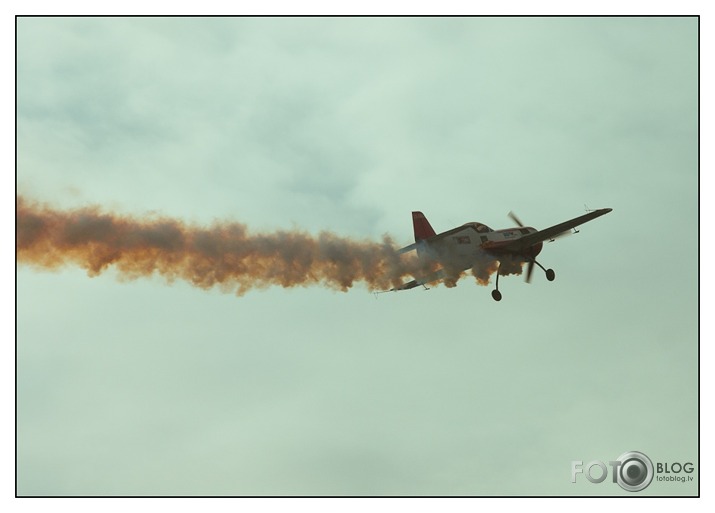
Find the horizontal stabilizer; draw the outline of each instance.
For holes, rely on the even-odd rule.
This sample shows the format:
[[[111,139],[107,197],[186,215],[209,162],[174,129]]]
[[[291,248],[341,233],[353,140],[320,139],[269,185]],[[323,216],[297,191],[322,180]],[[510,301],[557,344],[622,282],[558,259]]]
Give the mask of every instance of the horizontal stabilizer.
[[[397,254],[402,254],[417,249],[418,243],[414,243],[409,245],[398,250],[397,249]]]

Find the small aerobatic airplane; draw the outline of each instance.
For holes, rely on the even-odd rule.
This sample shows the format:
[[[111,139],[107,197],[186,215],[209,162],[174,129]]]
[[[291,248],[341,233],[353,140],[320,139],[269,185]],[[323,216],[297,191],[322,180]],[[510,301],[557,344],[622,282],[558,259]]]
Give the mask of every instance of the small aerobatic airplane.
[[[519,227],[494,230],[483,224],[476,222],[470,222],[437,235],[422,212],[412,212],[415,243],[399,250],[398,254],[416,250],[420,258],[429,258],[443,267],[427,276],[415,279],[391,290],[396,291],[409,289],[445,278],[445,266],[460,272],[472,268],[485,258],[500,261],[497,271],[496,286],[491,295],[495,301],[500,301],[502,296],[498,288],[500,271],[503,261],[520,266],[524,263],[528,263],[525,279],[530,282],[534,264],[538,265],[545,272],[547,280],[552,281],[556,278],[553,269],[546,269],[535,259],[542,249],[544,240],[551,242],[558,237],[572,233],[578,233],[575,227],[611,212],[611,207],[591,211],[586,214],[542,230],[524,226],[522,222],[510,211],[509,216]]]

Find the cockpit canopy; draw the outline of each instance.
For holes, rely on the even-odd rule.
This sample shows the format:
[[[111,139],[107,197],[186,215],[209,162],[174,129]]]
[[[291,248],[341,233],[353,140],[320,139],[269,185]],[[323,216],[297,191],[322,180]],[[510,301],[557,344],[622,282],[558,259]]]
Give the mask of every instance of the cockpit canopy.
[[[493,230],[487,226],[481,223],[475,222],[469,222],[471,223],[467,223],[463,226],[469,226],[474,227],[474,229],[479,233],[484,233],[491,232],[495,231]]]

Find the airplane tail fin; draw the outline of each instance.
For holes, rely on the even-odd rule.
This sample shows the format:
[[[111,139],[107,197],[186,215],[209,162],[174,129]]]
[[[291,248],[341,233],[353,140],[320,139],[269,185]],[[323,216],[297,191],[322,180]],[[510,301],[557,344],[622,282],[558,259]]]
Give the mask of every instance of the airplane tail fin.
[[[429,222],[422,212],[417,211],[413,211],[412,214],[414,231],[415,241],[418,242],[418,241],[428,239],[436,235],[435,231],[434,231]]]

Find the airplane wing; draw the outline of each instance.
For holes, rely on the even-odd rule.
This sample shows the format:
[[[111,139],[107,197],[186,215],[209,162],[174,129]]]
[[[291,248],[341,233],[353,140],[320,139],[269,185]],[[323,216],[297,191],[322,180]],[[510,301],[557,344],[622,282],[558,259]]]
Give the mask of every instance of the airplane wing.
[[[540,242],[550,239],[571,229],[613,211],[610,207],[593,211],[578,217],[539,231],[527,235],[513,241],[506,245],[500,247],[501,250],[514,251],[522,250]]]
[[[440,269],[430,274],[410,281],[392,289],[389,291],[395,291],[408,290],[414,288],[418,286],[423,285],[434,282],[443,278],[444,276],[444,269]]]

